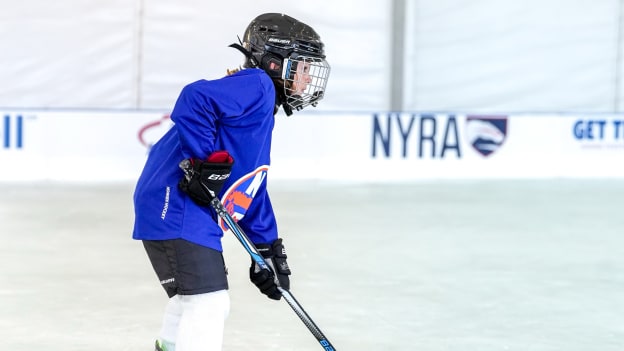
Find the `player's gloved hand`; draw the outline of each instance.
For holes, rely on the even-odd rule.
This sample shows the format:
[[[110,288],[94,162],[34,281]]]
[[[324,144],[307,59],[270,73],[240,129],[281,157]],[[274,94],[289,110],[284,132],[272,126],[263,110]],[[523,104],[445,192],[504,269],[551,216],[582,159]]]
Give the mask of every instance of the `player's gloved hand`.
[[[204,206],[209,206],[212,199],[217,197],[223,186],[223,185],[230,175],[234,159],[227,151],[215,151],[204,161],[194,158],[186,159],[179,163],[179,167],[184,171],[185,175],[178,184],[179,188],[193,199],[198,204]]]
[[[281,294],[277,287],[278,285],[289,291],[290,287],[289,275],[291,274],[287,261],[287,256],[281,238],[270,244],[257,244],[256,247],[267,263],[271,268],[275,274],[265,269],[261,269],[253,260],[250,269],[250,279],[259,289],[262,293],[275,300],[281,299]]]

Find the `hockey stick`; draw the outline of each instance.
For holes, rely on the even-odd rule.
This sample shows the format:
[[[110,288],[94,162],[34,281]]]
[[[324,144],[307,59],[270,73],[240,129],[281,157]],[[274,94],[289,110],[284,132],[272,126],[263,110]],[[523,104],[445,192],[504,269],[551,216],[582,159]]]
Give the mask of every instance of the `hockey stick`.
[[[217,197],[211,201],[211,205],[217,213],[225,222],[248,253],[252,259],[261,269],[265,269],[272,272],[272,270],[265,260],[262,255],[258,253],[257,249],[244,232],[231,216]],[[335,351],[334,347],[327,339],[318,327],[291,293],[290,291],[280,286],[278,281],[276,281],[277,287],[286,301],[326,351]]]

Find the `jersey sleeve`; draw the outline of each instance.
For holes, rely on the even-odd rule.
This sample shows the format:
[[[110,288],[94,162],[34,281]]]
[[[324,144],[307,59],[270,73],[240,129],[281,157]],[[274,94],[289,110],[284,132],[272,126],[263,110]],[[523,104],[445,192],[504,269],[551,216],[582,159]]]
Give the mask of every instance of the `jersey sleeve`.
[[[225,77],[216,81],[199,80],[184,87],[177,100],[170,117],[178,130],[180,144],[182,153],[185,158],[193,157],[204,158],[215,150],[215,143],[217,136],[217,129],[220,123],[227,123],[228,119],[243,116],[260,101],[264,98],[265,90],[258,88],[258,77]],[[251,82],[252,78],[257,82]]]
[[[216,131],[217,117],[214,106],[216,102],[208,96],[201,90],[201,82],[196,82],[188,85],[183,89],[178,98],[171,114],[171,118],[178,130],[179,139],[182,153],[185,158],[194,157],[204,158],[214,150],[214,146],[216,135]]]

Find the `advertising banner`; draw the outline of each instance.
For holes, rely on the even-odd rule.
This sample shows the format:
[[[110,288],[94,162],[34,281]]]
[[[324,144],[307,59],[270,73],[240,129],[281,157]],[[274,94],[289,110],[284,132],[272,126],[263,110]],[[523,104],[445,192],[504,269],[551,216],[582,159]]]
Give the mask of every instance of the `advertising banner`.
[[[493,115],[438,113],[381,112],[377,113],[303,113],[287,118],[278,113],[274,131],[270,177],[274,179],[309,179],[351,181],[404,181],[434,179],[460,179],[624,177],[624,171],[619,165],[624,155],[624,117],[617,115]],[[12,110],[0,112],[0,181],[25,181],[48,180],[71,181],[136,181],[150,148],[173,124],[167,112],[155,111],[61,111]]]
[[[0,180],[22,181],[45,180],[74,181],[114,181],[136,179],[145,161],[149,144],[154,142],[170,125],[168,117],[165,113],[151,112],[83,111],[1,111],[0,116]]]
[[[328,115],[306,116],[293,123],[287,122],[276,126],[276,140],[274,169],[279,167],[280,173],[295,178],[335,178],[347,180],[379,181],[433,179],[559,178],[594,177],[624,177],[624,170],[617,165],[624,155],[624,118],[620,116],[532,115],[424,114],[403,112],[399,113],[374,113],[370,115]]]

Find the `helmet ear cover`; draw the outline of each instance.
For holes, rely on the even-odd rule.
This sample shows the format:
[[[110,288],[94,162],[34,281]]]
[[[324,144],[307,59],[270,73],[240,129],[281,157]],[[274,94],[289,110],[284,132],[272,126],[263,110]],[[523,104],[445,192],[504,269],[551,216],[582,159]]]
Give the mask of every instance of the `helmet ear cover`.
[[[280,79],[282,76],[282,68],[283,60],[277,56],[268,52],[262,56],[260,66],[272,79]]]

